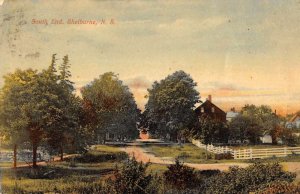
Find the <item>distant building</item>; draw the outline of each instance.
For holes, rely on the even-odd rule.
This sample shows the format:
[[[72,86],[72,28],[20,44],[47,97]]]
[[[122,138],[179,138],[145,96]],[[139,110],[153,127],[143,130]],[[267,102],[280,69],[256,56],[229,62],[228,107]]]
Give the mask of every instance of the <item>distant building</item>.
[[[234,110],[236,109],[234,108],[233,108],[228,112],[226,114],[226,120],[229,122],[231,122],[233,118],[234,118],[240,114]]]
[[[267,134],[261,137],[260,138],[261,142],[265,144],[271,144],[272,143],[272,139],[271,135]]]
[[[218,120],[224,122],[226,122],[226,113],[221,109],[214,104],[212,103],[212,99],[211,95],[209,95],[207,100],[194,110],[198,117],[201,117],[202,115],[206,115],[213,119]]]
[[[295,128],[300,128],[300,115],[298,114],[294,115],[286,124],[286,128],[290,128],[288,129]]]

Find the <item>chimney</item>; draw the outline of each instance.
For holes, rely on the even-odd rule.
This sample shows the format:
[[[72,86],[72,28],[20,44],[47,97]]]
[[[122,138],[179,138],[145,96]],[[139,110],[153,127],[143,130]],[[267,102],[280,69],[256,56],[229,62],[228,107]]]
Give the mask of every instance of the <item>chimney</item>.
[[[212,102],[212,96],[210,95],[208,95],[208,101]]]

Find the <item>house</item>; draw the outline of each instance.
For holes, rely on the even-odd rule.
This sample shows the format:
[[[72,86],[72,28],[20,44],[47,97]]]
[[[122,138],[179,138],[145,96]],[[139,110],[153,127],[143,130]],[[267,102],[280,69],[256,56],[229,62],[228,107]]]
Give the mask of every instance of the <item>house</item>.
[[[225,123],[226,121],[226,113],[221,109],[214,104],[212,102],[212,97],[213,96],[209,95],[207,100],[194,110],[198,117],[201,117],[202,115],[206,115],[213,119],[221,121]]]
[[[295,128],[300,128],[300,114],[295,114],[286,124],[286,128],[290,128],[288,129]]]
[[[226,120],[229,122],[231,122],[233,118],[234,118],[240,114],[237,112],[236,112],[235,108],[231,108],[231,110],[230,111],[226,113]]]

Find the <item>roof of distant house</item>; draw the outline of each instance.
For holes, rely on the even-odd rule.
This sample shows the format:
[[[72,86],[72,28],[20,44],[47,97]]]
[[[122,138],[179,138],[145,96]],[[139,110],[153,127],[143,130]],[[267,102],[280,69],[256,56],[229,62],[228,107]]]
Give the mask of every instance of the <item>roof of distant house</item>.
[[[299,114],[295,114],[290,120],[290,122],[295,122],[298,117],[300,117],[300,115]]]

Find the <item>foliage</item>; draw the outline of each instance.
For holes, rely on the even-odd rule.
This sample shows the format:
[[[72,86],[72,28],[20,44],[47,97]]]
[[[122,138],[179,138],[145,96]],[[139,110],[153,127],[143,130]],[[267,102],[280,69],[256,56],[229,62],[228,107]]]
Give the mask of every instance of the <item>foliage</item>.
[[[281,129],[280,122],[282,118],[276,115],[269,106],[263,105],[258,107],[254,105],[246,105],[241,109],[241,114],[234,118],[231,122],[229,126],[230,135],[230,139],[234,141],[238,141],[242,142],[249,141],[253,144],[256,144],[260,142],[259,138],[265,135],[271,135],[273,144],[277,144],[277,140],[280,136],[278,131]]]
[[[233,159],[233,157],[231,153],[223,153],[219,154],[215,154],[215,159],[218,160],[229,159]]]
[[[96,155],[91,153],[85,153],[79,156],[74,157],[74,159],[76,162],[85,163],[96,163],[110,161],[120,161],[124,160],[128,158],[128,155],[124,152],[120,152],[118,153],[108,153]],[[69,158],[67,161],[70,160]]]
[[[148,101],[145,107],[145,111],[144,113],[147,121],[145,127],[149,128],[151,133],[158,134],[163,137],[167,137],[167,134],[169,134],[172,140],[177,140],[177,132],[182,129],[190,128],[192,123],[195,116],[193,109],[196,103],[199,102],[199,93],[195,89],[196,85],[197,85],[189,75],[182,71],[177,71],[159,82],[154,82],[151,89],[148,89]]]
[[[228,139],[228,130],[227,125],[220,121],[212,119],[209,117],[205,115],[202,115],[199,120],[198,127],[193,129],[192,133],[194,138],[196,139],[200,139],[204,144],[221,143],[226,143]]]
[[[135,158],[131,158],[133,159],[126,160],[128,161],[122,165],[121,169],[116,169],[114,176],[115,176],[114,180],[110,179],[107,183],[109,188],[110,188],[110,193],[114,193],[133,194],[139,194],[146,193],[147,186],[150,182],[152,178],[152,176],[146,174],[146,170],[149,165],[149,163],[144,164],[141,162],[137,162]]]
[[[78,111],[80,107],[79,99],[74,96],[73,92],[73,87],[71,83],[68,79],[70,77],[70,73],[67,68],[67,56],[64,57],[65,68],[61,72],[65,71],[65,75],[57,75],[55,53],[52,57],[52,62],[47,69],[40,72],[31,69],[25,70],[17,70],[13,73],[7,74],[4,78],[4,85],[1,91],[1,112],[0,110],[1,125],[5,130],[6,137],[9,137],[12,144],[16,144],[21,145],[30,142],[33,153],[33,166],[36,167],[36,154],[38,146],[48,144],[52,149],[59,148],[63,153],[63,147],[70,143],[66,140],[73,138],[78,135],[77,130],[79,123]],[[73,141],[74,145],[78,143]]]
[[[165,183],[171,188],[175,188],[179,190],[183,190],[185,189],[194,187],[196,182],[198,181],[197,178],[196,174],[194,171],[194,169],[187,166],[186,166],[177,159],[176,158],[175,164],[172,164],[168,166],[168,170],[164,172],[163,176],[164,176]]]
[[[274,182],[275,181],[284,181],[291,182],[295,179],[295,174],[293,173],[283,171],[282,167],[278,163],[268,164],[257,163],[245,168],[231,167],[228,172],[224,172],[208,179],[205,184],[206,186],[206,193],[233,193],[231,194],[238,193],[248,193],[257,189],[261,185]]]
[[[127,86],[125,86],[121,80],[119,80],[117,75],[111,72],[100,75],[100,76],[91,83],[85,86],[82,90],[82,94],[84,103],[85,121],[88,126],[93,129],[98,136],[103,138],[108,131],[116,135],[119,135],[121,139],[126,138],[133,138],[137,136],[138,132],[136,129],[136,124],[139,118],[139,111],[137,108],[137,106],[132,94]]]
[[[258,189],[257,193],[260,194],[293,194],[300,193],[300,184],[298,183],[297,185],[289,182],[283,181],[275,181],[269,184],[263,185],[263,189]]]
[[[86,148],[87,144],[86,140],[85,136],[87,136],[87,132],[85,131],[81,120],[83,112],[82,107],[82,102],[80,98],[74,95],[74,89],[73,82],[70,81],[71,73],[69,70],[70,67],[68,55],[63,57],[63,62],[60,66],[56,67],[56,57],[55,53],[52,57],[52,62],[47,71],[46,72],[52,77],[53,81],[57,83],[59,95],[57,95],[56,105],[56,109],[49,113],[52,118],[51,124],[48,126],[49,130],[47,134],[47,142],[51,149],[47,149],[52,153],[60,153],[62,160],[63,158],[63,151],[70,151],[74,152],[78,151],[82,151]],[[59,75],[55,74],[58,70],[59,68]]]

